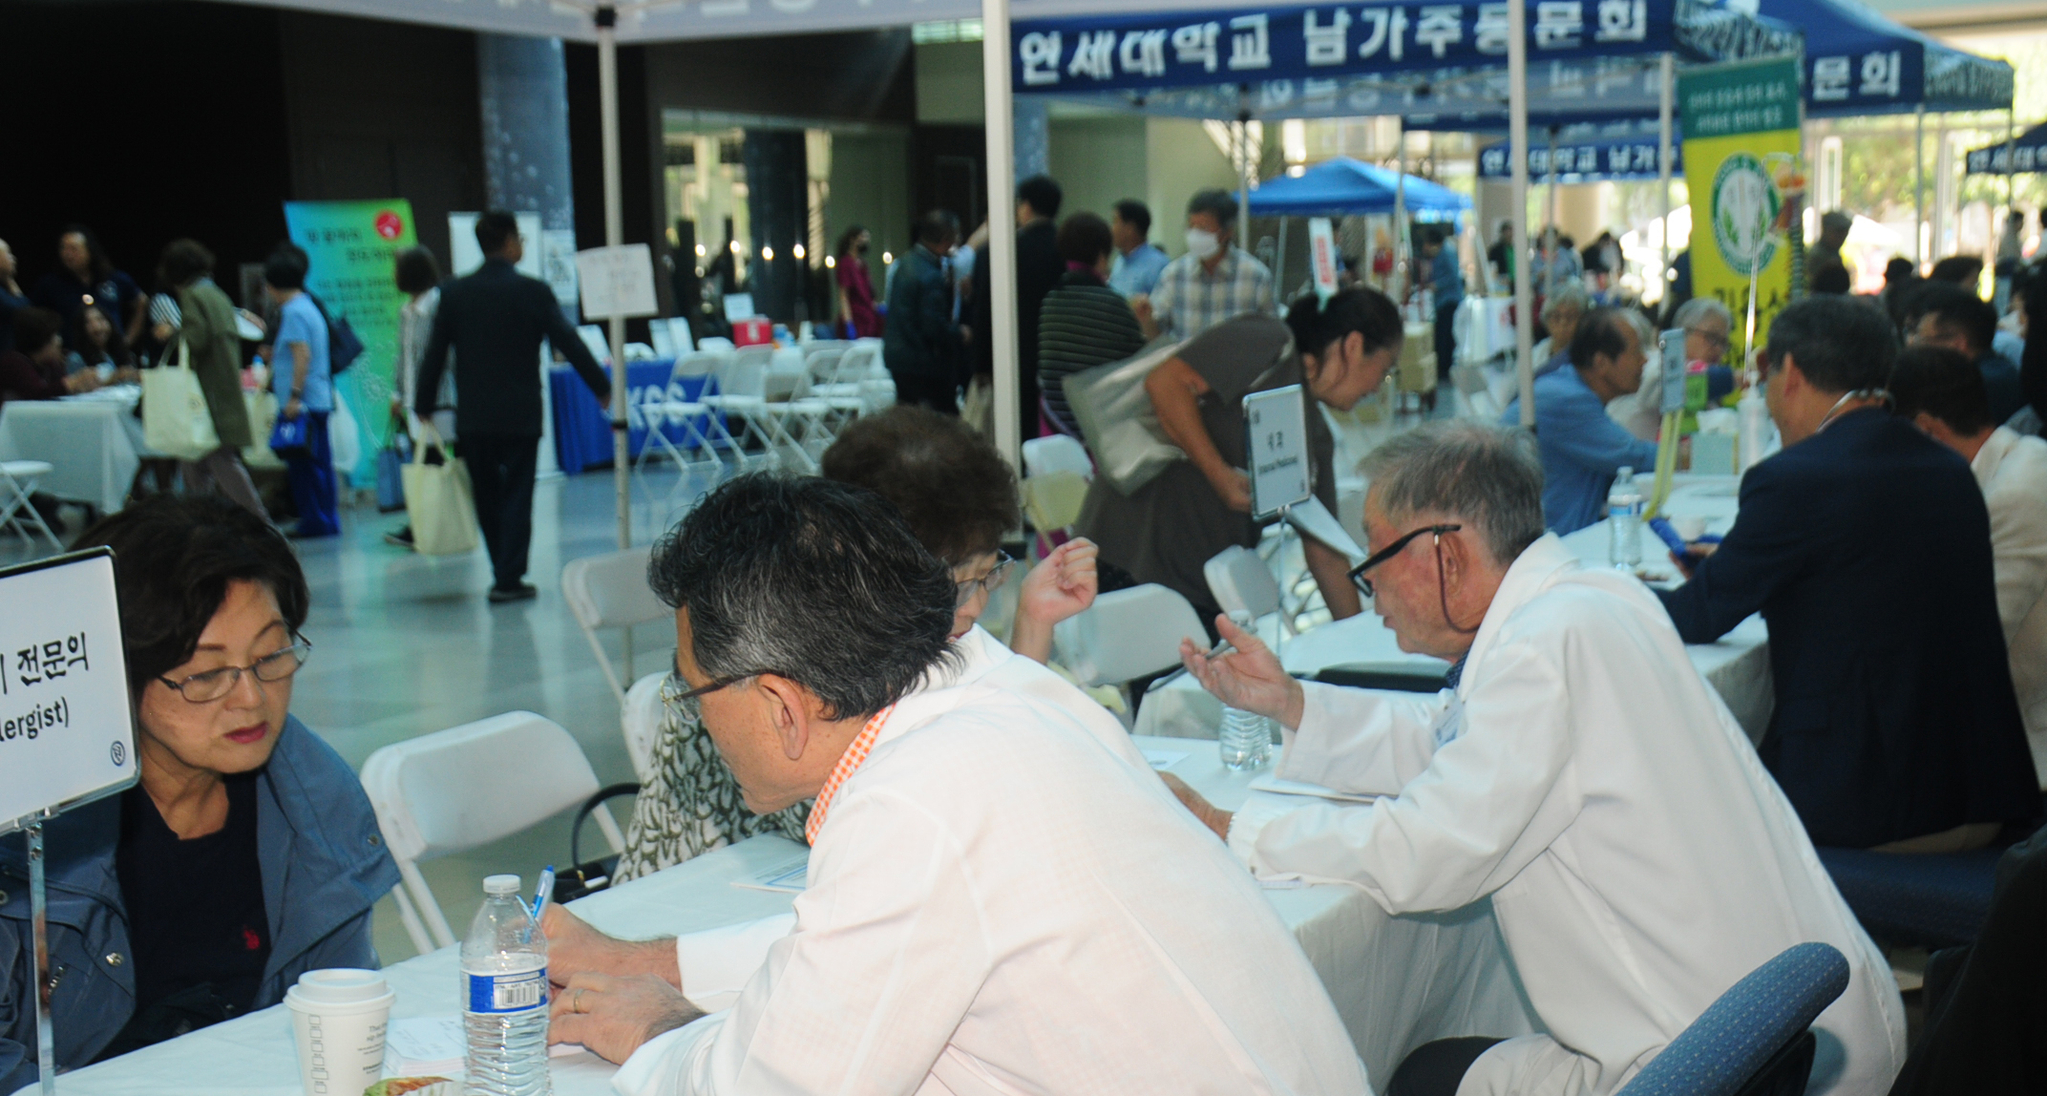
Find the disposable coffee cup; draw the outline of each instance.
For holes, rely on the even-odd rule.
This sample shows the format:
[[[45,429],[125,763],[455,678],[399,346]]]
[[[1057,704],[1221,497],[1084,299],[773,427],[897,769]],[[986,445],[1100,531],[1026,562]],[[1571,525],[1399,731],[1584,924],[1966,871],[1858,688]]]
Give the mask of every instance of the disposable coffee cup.
[[[1671,524],[1680,537],[1688,542],[1697,541],[1706,531],[1707,521],[1703,516],[1692,515],[1671,518]]]
[[[378,972],[364,969],[338,968],[306,972],[287,992],[284,1000],[291,1014],[303,1089],[306,1096],[357,1096],[381,1078],[390,1008],[395,996]]]

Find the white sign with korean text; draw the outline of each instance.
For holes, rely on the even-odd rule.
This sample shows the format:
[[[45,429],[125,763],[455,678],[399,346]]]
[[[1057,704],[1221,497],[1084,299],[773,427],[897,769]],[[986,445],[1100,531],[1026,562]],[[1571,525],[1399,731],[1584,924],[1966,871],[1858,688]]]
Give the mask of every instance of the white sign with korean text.
[[[111,551],[100,549],[53,558],[0,571],[0,706],[0,832],[40,812],[61,810],[133,785],[138,769]]]
[[[1246,395],[1242,401],[1246,433],[1246,451],[1251,483],[1253,517],[1264,519],[1312,497],[1305,403],[1302,387],[1297,384]]]
[[[651,254],[647,245],[642,243],[584,250],[576,253],[575,263],[581,289],[583,317],[587,320],[657,315],[659,310],[655,292]]]

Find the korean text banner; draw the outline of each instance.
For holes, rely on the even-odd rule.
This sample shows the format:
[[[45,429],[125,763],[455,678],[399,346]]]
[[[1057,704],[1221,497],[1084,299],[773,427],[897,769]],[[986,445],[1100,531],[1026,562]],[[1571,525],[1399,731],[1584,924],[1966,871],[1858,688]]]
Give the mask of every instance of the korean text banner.
[[[1655,134],[1558,139],[1554,151],[1531,133],[1531,145],[1526,154],[1530,178],[1537,183],[1546,180],[1553,168],[1560,182],[1573,183],[1607,180],[1638,180],[1659,178],[1659,138]],[[1480,178],[1505,179],[1511,178],[1512,150],[1506,141],[1483,148],[1478,157]],[[1681,146],[1673,150],[1672,174],[1683,173]]]
[[[1693,214],[1690,254],[1695,294],[1719,299],[1735,317],[1731,343],[1738,362],[1747,360],[1746,317],[1752,291],[1756,302],[1755,338],[1764,339],[1771,319],[1789,303],[1791,286],[1790,220],[1798,205],[1789,198],[1804,188],[1800,151],[1799,59],[1786,58],[1695,69],[1680,74],[1676,90],[1685,138],[1682,152]]]
[[[1504,65],[1508,46],[1507,4],[1501,3],[1382,3],[1185,13],[1144,13],[1086,18],[1018,21],[1013,30],[1012,85],[1017,92],[1080,91],[1334,77],[1401,70]],[[1539,0],[1529,6],[1530,61],[1673,49],[1672,0]]]
[[[395,254],[416,245],[416,231],[410,204],[405,198],[367,201],[305,201],[284,203],[289,238],[308,253],[309,267],[306,288],[318,298],[333,319],[345,317],[364,347],[362,354],[335,382],[335,389],[346,401],[357,422],[362,442],[355,467],[336,467],[362,483],[390,429],[389,401],[394,390],[394,371],[404,295],[395,287]]]

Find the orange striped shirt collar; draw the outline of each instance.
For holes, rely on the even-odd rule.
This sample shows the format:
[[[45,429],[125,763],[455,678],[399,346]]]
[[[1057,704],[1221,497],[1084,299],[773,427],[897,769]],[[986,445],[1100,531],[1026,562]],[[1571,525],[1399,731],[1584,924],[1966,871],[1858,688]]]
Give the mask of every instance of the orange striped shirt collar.
[[[873,714],[843,753],[816,798],[805,825],[806,840],[811,844],[815,844],[831,804],[840,786],[853,775],[869,756],[880,730],[894,709],[894,704]]]

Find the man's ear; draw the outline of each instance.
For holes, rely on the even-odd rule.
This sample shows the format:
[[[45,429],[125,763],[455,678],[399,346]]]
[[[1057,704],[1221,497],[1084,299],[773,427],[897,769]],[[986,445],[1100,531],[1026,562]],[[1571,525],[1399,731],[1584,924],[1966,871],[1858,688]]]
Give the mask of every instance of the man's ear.
[[[768,706],[767,714],[774,728],[785,757],[792,762],[800,759],[806,750],[811,729],[811,710],[814,700],[798,683],[774,674],[761,674],[755,680]]]

